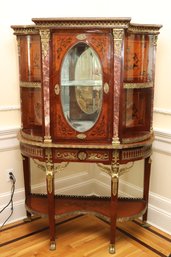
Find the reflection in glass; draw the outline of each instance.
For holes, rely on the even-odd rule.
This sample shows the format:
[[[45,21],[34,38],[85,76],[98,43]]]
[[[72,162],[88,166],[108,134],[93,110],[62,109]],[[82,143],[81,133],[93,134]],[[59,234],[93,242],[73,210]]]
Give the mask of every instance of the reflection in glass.
[[[102,70],[100,62],[98,57],[94,50],[91,47],[84,43],[79,43],[70,49],[64,59],[62,67],[61,76],[61,98],[63,110],[65,117],[71,126],[77,131],[82,132],[89,130],[95,123],[99,115],[101,109],[102,101]]]

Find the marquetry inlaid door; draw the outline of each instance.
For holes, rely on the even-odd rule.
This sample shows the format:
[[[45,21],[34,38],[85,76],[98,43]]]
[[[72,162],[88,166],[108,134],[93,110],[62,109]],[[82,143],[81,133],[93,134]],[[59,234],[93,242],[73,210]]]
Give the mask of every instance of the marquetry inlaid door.
[[[112,42],[112,36],[108,33],[103,32],[90,33],[85,31],[81,33],[73,31],[68,32],[63,31],[59,33],[53,33],[52,38],[52,71],[51,94],[51,123],[53,126],[51,129],[52,140],[57,141],[74,140],[79,141],[83,139],[86,141],[101,141],[110,142],[112,131],[111,122],[110,122],[112,115],[112,97],[113,87],[112,66],[113,61],[112,57],[113,53]]]

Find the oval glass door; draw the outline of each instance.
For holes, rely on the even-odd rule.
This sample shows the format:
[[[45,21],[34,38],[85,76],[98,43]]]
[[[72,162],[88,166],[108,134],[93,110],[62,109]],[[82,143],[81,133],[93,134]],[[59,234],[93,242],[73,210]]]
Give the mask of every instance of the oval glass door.
[[[84,132],[88,130],[93,127],[97,120],[99,116],[101,110],[103,93],[102,86],[102,69],[100,61],[96,53],[91,47],[81,41],[68,51],[65,57],[62,65],[61,76],[61,99],[63,111],[65,117],[67,121],[76,131],[80,132]]]

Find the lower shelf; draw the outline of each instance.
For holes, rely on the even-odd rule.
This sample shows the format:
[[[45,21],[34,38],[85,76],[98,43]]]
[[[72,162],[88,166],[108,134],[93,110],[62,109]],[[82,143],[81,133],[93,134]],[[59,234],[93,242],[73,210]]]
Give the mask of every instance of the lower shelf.
[[[110,220],[111,214],[114,211],[111,206],[111,197],[83,196],[77,196],[55,195],[55,217],[73,214],[91,213],[95,215],[105,219]],[[124,221],[133,219],[143,215],[147,207],[146,203],[143,199],[123,198],[118,198],[117,207],[117,221]],[[26,207],[29,212],[34,213],[41,215],[48,215],[48,202],[47,195],[42,195],[32,194],[27,197],[26,202]]]

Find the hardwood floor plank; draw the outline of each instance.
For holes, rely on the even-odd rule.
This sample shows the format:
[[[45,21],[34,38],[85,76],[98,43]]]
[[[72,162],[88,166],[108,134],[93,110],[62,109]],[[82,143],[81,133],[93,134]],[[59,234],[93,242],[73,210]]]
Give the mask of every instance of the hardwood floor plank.
[[[94,216],[85,215],[80,217],[74,217],[68,221],[65,219],[61,220],[57,220],[56,232],[57,234],[57,248],[54,252],[49,250],[49,238],[48,221],[44,219],[36,220],[30,223],[27,223],[2,231],[0,239],[2,245],[0,249],[0,257],[72,257],[109,257],[113,256],[108,251],[110,230],[108,224]],[[120,230],[117,230],[116,237],[116,250],[115,257],[157,257],[162,256],[164,257],[169,256],[170,252],[168,252],[169,246],[168,247],[169,241],[162,239],[158,236],[134,223],[125,222],[117,225]],[[149,246],[158,244],[158,252],[154,252]],[[136,237],[146,243],[144,245],[133,239]],[[162,250],[160,255],[158,254],[159,250]],[[133,237],[129,236],[132,232]],[[5,245],[5,242],[10,242],[11,242]],[[17,236],[18,240],[14,241]],[[126,230],[126,233],[121,232]]]
[[[157,235],[148,230],[145,229],[137,225],[130,221],[131,222],[127,222],[126,227],[124,223],[118,223],[118,227],[124,229],[124,231],[128,232],[128,233],[137,238],[146,244],[167,256],[171,251],[171,243],[165,240],[161,240],[161,238]]]
[[[171,243],[171,235],[169,235],[169,234],[162,231],[157,228],[153,227],[155,226],[150,225],[150,227],[145,227],[145,229],[157,235],[162,238]],[[132,222],[134,222],[134,223],[139,225],[140,227],[142,223],[140,220],[136,220]]]

